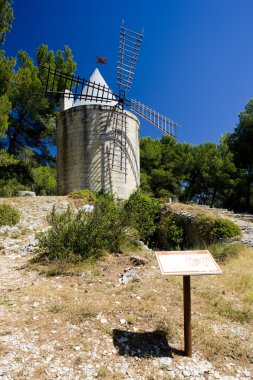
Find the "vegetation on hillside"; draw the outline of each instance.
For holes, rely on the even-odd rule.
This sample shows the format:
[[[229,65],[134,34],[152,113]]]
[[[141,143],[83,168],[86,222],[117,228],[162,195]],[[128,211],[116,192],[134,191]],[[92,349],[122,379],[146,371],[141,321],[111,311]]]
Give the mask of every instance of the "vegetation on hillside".
[[[138,239],[141,239],[148,243],[154,235],[156,228],[156,221],[158,220],[160,207],[158,201],[146,195],[143,195],[137,192],[126,202],[115,200],[109,194],[99,194],[95,197],[90,191],[88,193],[95,203],[95,207],[93,212],[87,212],[81,209],[77,212],[70,208],[61,213],[53,209],[48,216],[48,220],[52,228],[45,232],[38,234],[40,257],[46,257],[50,260],[55,260],[79,261],[98,258],[105,252],[121,252],[125,247],[136,248]],[[82,194],[87,192],[81,191]]]
[[[58,213],[54,208],[48,218],[52,228],[46,232],[38,235],[40,245],[40,249],[50,260],[55,259],[61,260],[76,261],[98,258],[103,252],[107,251],[116,252],[120,250],[120,246],[124,233],[124,226],[122,222],[122,216],[123,210],[121,202],[114,202],[111,196],[102,196],[97,198],[96,206],[93,212],[89,213],[81,210],[77,213],[69,208],[64,213]]]
[[[105,194],[97,194],[93,212],[86,212],[82,208],[77,212],[70,208],[61,213],[53,209],[49,215],[48,220],[52,227],[48,230],[39,234],[39,257],[54,260],[74,262],[90,259],[96,259],[106,252],[122,252],[127,248],[136,250],[139,238],[151,247],[158,249],[175,250],[183,248],[202,248],[240,234],[240,229],[232,222],[226,219],[215,217],[197,217],[190,225],[187,220],[178,220],[171,213],[164,214],[159,200],[137,191],[126,202],[114,200],[112,196]],[[88,192],[90,198],[92,193]]]
[[[1,205],[0,206],[0,227],[3,226],[12,226],[16,224],[20,221],[20,216],[19,211],[12,206],[7,204],[3,204]]]

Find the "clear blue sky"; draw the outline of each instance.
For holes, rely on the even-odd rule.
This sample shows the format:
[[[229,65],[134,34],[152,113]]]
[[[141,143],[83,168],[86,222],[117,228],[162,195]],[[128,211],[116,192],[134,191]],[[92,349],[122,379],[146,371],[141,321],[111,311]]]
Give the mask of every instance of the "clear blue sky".
[[[129,94],[129,98],[134,98],[176,121],[182,126],[177,135],[179,141],[197,144],[208,141],[218,143],[221,135],[226,132],[232,132],[238,121],[238,114],[253,95],[253,0],[161,0],[151,1],[129,0],[125,2],[105,0],[90,1],[84,0],[45,0],[41,1],[27,0],[14,0],[15,19],[12,31],[8,35],[4,48],[8,55],[16,55],[19,49],[24,49],[34,58],[37,47],[41,44],[46,44],[53,50],[62,49],[65,43],[70,46],[78,66],[78,75],[89,78],[96,65],[95,56],[106,56],[109,63],[99,68],[106,81],[112,89],[116,90],[116,69],[120,24],[124,17],[126,27],[140,32],[144,26],[144,39],[137,65],[133,86]],[[141,136],[149,135],[154,138],[161,136],[159,130],[142,121],[141,126]]]

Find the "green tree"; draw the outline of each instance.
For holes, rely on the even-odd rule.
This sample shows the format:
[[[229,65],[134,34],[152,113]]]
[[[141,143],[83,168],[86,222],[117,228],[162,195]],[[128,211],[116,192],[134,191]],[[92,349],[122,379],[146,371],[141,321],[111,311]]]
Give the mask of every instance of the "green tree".
[[[11,109],[11,103],[6,95],[2,95],[4,96],[0,96],[0,138],[5,136],[5,133],[8,127],[9,113]]]
[[[189,168],[191,167],[192,158],[190,152],[191,154],[191,145],[184,143],[179,143],[171,137],[167,136],[163,136],[161,140],[162,160],[162,166],[163,170],[167,173],[168,179],[166,189],[173,195],[179,198],[181,198],[185,184],[188,179]]]
[[[44,195],[49,195],[56,194],[56,189],[57,185],[56,178],[55,168],[50,167],[46,166],[39,166],[39,167],[32,169],[32,173],[34,182],[34,189],[37,194]]]
[[[234,161],[237,168],[242,170],[243,175],[241,179],[241,183],[244,183],[244,186],[240,186],[242,193],[237,194],[241,199],[241,208],[250,212],[252,212],[253,208],[252,190],[253,178],[253,156],[252,152],[253,142],[253,99],[251,99],[246,106],[244,111],[239,114],[239,121],[238,125],[230,136],[230,146],[234,154]]]
[[[10,31],[14,17],[12,6],[12,0],[0,0],[0,44],[3,44],[5,41],[6,33]]]
[[[140,140],[140,155],[141,167],[142,171],[149,173],[151,169],[158,168],[161,164],[161,159],[162,157],[160,140],[154,140],[149,137],[145,137]]]
[[[0,179],[1,195],[7,195],[12,194],[23,187],[32,190],[33,182],[32,168],[44,165],[55,165],[55,158],[51,149],[55,144],[55,121],[58,114],[58,99],[48,99],[45,95],[45,90],[43,82],[45,78],[45,70],[40,66],[35,66],[33,61],[26,52],[22,51],[18,52],[18,66],[16,69],[16,59],[5,56],[4,51],[0,51],[0,161],[10,162],[1,168]],[[69,47],[65,46],[63,51],[57,51],[55,55],[53,51],[49,51],[47,45],[41,45],[37,50],[37,61],[38,65],[42,64],[61,69],[70,74],[74,71],[76,65]],[[8,157],[16,159],[15,163],[7,160],[3,152],[8,153]]]
[[[208,203],[210,200],[210,176],[214,176],[216,171],[219,164],[219,157],[218,149],[216,145],[212,143],[205,143],[198,146],[192,146],[191,151],[192,159],[191,166],[189,169],[189,173],[188,182],[186,186],[184,197],[185,201],[189,201],[195,198],[200,203]]]
[[[15,191],[20,190],[29,190],[32,179],[30,175],[30,172],[26,162],[16,158],[8,153],[2,149],[0,152],[0,197],[9,197],[15,195]]]
[[[12,89],[12,80],[14,73],[14,69],[16,61],[14,58],[9,58],[5,57],[3,50],[0,50],[0,149],[1,147],[1,142],[4,137],[9,124],[9,114],[11,110],[12,105],[10,99],[9,100],[10,93]]]
[[[230,148],[230,136],[226,134],[222,137],[219,145],[212,143],[206,143],[195,146],[184,143],[179,143],[174,139],[168,136],[164,136],[158,140],[153,140],[149,138],[141,139],[141,188],[144,192],[155,195],[157,197],[174,197],[184,201],[195,201],[202,204],[207,204],[211,206],[233,208],[236,204],[238,197],[234,195],[243,185],[241,169],[235,166],[233,153]]]
[[[224,134],[221,138],[218,148],[217,170],[210,176],[212,187],[212,195],[211,202],[210,206],[220,206],[232,209],[232,200],[234,196],[235,190],[240,174],[237,169],[234,163],[233,158],[233,154],[229,147],[229,134]]]
[[[181,197],[183,184],[187,178],[188,168],[191,160],[190,147],[188,144],[180,144],[172,138],[168,136],[164,136],[162,139],[154,140],[150,138],[143,138],[140,143],[141,155],[140,153],[141,161],[141,187],[144,191],[148,192],[152,191],[153,194],[159,197],[167,196],[168,197],[174,196]]]
[[[26,147],[32,149],[38,162],[44,164],[48,163],[52,164],[54,160],[49,148],[50,146],[55,145],[55,121],[58,111],[54,100],[48,100],[44,95],[44,89],[42,81],[44,73],[42,69],[35,66],[32,60],[25,51],[20,51],[18,55],[19,57],[19,68],[14,74],[12,79],[13,85],[13,90],[9,93],[9,97],[12,107],[9,119],[9,124],[6,133],[6,139],[5,141],[7,152],[15,156],[19,156]],[[55,56],[53,52],[48,50],[47,46],[43,45],[37,49],[37,60],[38,64],[47,63],[58,68],[63,68],[67,73],[72,73],[75,68],[75,64],[70,50],[66,45],[63,52],[57,51]]]
[[[221,139],[220,144],[206,143],[192,147],[192,159],[191,166],[189,170],[189,178],[185,189],[184,200],[189,201],[194,200],[202,204],[207,204],[211,206],[226,207],[231,208],[231,202],[238,178],[238,171],[233,162],[233,155],[228,145],[229,136],[225,134]]]

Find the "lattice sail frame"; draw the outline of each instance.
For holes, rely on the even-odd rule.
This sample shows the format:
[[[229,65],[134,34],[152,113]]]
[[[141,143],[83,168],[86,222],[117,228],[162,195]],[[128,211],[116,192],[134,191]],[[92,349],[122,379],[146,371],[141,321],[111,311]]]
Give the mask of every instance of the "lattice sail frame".
[[[118,101],[121,106],[126,107],[158,128],[164,133],[174,137],[176,132],[176,128],[180,126],[177,123],[137,101],[133,99],[129,100],[123,97],[119,94],[114,93],[107,87],[85,79],[72,75],[67,74],[61,71],[45,66],[40,66],[47,74],[47,78],[45,86],[45,95],[54,95],[63,96],[67,98],[90,100],[99,103],[108,103],[109,106],[111,102]],[[67,88],[70,91],[66,91]]]
[[[128,91],[131,87],[135,71],[136,64],[144,34],[144,30],[141,34],[124,27],[124,23],[122,23],[120,34],[119,49],[118,54],[117,77],[117,84],[119,87],[120,93],[124,95],[124,93]]]
[[[143,118],[166,134],[175,137],[176,129],[180,126],[172,120],[133,99],[127,100],[126,93],[131,88],[140,47],[144,36],[144,32],[138,33],[129,29],[125,28],[124,23],[122,23],[120,34],[119,52],[117,70],[117,84],[119,88],[119,94],[113,92],[107,87],[78,76],[68,74],[49,66],[41,65],[40,68],[44,74],[45,78],[45,94],[63,96],[67,98],[73,98],[74,100],[81,99],[92,101],[98,103],[108,103],[108,105],[113,102],[117,101],[120,109],[124,113],[124,107],[128,107],[132,111]]]
[[[45,84],[45,95],[56,95],[63,96],[67,98],[90,100],[97,102],[108,102],[115,101],[116,94],[113,94],[109,88],[96,83],[85,79],[78,76],[68,74],[63,72],[63,71],[52,68],[50,66],[40,65],[41,69],[47,73],[47,78]],[[120,98],[117,96],[116,101]]]

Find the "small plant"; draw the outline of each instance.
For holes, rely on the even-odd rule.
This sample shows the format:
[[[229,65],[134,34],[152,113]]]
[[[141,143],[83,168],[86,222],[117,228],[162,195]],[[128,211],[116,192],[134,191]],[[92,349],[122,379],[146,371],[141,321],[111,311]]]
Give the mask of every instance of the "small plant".
[[[168,339],[172,340],[176,335],[176,327],[175,322],[171,319],[165,318],[157,322],[156,327],[156,331],[165,335],[167,339]]]
[[[216,259],[220,261],[224,261],[228,259],[229,258],[236,257],[240,253],[243,248],[243,244],[238,243],[236,244],[217,244],[213,245],[210,247],[209,248],[210,251],[214,257]]]
[[[64,308],[60,305],[58,304],[54,304],[49,307],[49,312],[54,313],[60,313],[63,309]]]
[[[96,195],[91,191],[87,189],[81,189],[76,191],[75,191],[68,194],[69,197],[73,199],[80,199],[84,201],[84,202],[88,204],[92,203],[92,204],[96,202]]]
[[[160,369],[164,371],[167,371],[169,368],[170,367],[166,364],[161,364]]]
[[[161,218],[159,225],[158,223],[158,225],[156,234],[157,238],[157,242],[159,246],[159,248],[166,250],[179,250],[183,242],[183,228],[177,223],[172,215],[166,215]]]
[[[132,325],[133,325],[134,321],[134,316],[132,315],[127,315],[125,319],[127,323],[127,324]]]
[[[221,299],[217,299],[213,304],[216,309],[220,315],[224,316],[232,321],[243,323],[252,321],[253,314],[251,308],[247,306],[245,306],[242,308],[237,308],[229,302]]]
[[[3,204],[1,205],[0,206],[0,227],[6,225],[12,226],[16,224],[20,221],[20,215],[19,211],[12,206],[7,204]]]
[[[199,236],[199,240],[206,244],[210,244],[218,242],[222,240],[230,238],[241,234],[241,230],[236,224],[229,220],[224,218],[204,216],[198,216],[192,225],[194,225],[195,233]]]
[[[159,219],[160,215],[160,201],[138,191],[131,195],[129,199],[125,204],[126,221],[127,225],[135,229],[139,232],[141,240],[147,243],[152,242],[153,236],[156,230],[156,225]]]
[[[103,378],[107,376],[108,375],[108,371],[106,367],[103,366],[99,368],[97,376],[99,378]]]
[[[18,356],[17,356],[15,357],[14,358],[15,362],[18,363],[22,362],[22,358]]]
[[[80,356],[79,356],[74,360],[74,364],[77,366],[81,365],[83,361],[83,358]]]

